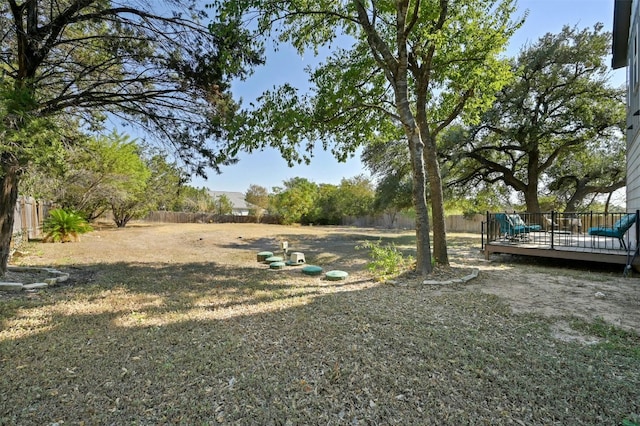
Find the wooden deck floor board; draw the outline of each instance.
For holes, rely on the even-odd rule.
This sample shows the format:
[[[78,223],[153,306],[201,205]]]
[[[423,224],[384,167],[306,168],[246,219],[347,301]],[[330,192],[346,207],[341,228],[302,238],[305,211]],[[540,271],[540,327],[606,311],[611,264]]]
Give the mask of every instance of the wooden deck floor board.
[[[583,260],[597,262],[619,264],[626,264],[635,252],[629,253],[621,247],[617,240],[599,238],[583,234],[566,234],[554,235],[552,240],[551,235],[543,233],[536,233],[536,235],[530,235],[528,239],[523,241],[503,240],[492,241],[485,245],[485,255],[488,259],[491,253],[504,253],[540,257],[557,258],[571,260]],[[635,256],[632,264],[636,269],[640,269],[640,256]],[[635,249],[634,244],[631,249]]]

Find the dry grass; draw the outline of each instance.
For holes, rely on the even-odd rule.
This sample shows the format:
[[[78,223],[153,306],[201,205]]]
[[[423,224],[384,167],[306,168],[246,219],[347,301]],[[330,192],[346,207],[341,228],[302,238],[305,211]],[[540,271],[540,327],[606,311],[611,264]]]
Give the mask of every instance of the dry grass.
[[[576,330],[600,338],[595,345],[555,339],[551,330],[559,318],[514,313],[504,299],[475,289],[483,284],[482,277],[472,286],[399,288],[374,282],[363,270],[366,254],[352,249],[366,239],[388,238],[400,247],[410,245],[411,236],[349,229],[223,227],[219,226],[143,227],[95,232],[72,244],[34,245],[21,261],[30,265],[47,264],[72,273],[70,284],[44,291],[0,298],[0,425],[86,424],[149,425],[169,424],[344,425],[481,424],[616,424],[640,410],[640,340],[637,334],[599,322],[562,318]],[[254,260],[259,249],[275,249],[282,238],[306,254],[308,262],[351,272],[348,280],[336,282],[305,276],[296,268],[272,272]],[[453,239],[451,247],[469,247],[470,238]]]

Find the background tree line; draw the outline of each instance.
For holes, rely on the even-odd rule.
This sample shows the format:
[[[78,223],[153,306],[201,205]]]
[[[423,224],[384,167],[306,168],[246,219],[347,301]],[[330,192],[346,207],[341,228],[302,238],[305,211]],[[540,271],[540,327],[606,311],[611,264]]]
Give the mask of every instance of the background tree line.
[[[92,221],[100,217],[110,211],[117,227],[125,227],[130,220],[140,218],[153,210],[192,211],[215,211],[215,200],[210,199],[205,189],[197,189],[187,185],[190,176],[174,162],[168,162],[166,154],[156,149],[144,148],[140,142],[124,134],[112,133],[91,136],[79,134],[75,137],[86,139],[83,143],[67,147],[58,153],[61,159],[54,168],[51,164],[35,165],[22,177],[22,191],[33,196],[51,201],[60,208],[75,212],[88,221]],[[218,209],[225,204],[218,201]],[[230,207],[223,211],[230,212]]]
[[[54,169],[48,165],[34,166],[23,177],[22,187],[24,192],[36,197],[52,201],[57,207],[74,212],[90,222],[110,212],[117,227],[125,227],[130,220],[142,218],[149,212],[156,210],[202,213],[206,212],[221,215],[233,214],[233,205],[230,199],[224,194],[214,196],[207,188],[196,188],[188,184],[189,177],[186,171],[173,162],[167,162],[166,155],[153,149],[144,149],[139,142],[124,135],[114,132],[94,137],[77,135],[86,139],[82,144],[64,149],[59,154],[63,158]],[[365,177],[360,176],[349,179],[343,179],[339,185],[317,184],[304,178],[293,178],[270,190],[258,185],[251,185],[245,193],[245,199],[252,207],[249,214],[259,217],[265,215],[275,216],[283,223],[341,224],[344,216],[363,216],[375,214],[375,194],[372,182]]]
[[[207,166],[217,171],[221,164],[232,164],[236,159],[220,147],[220,140],[225,134],[224,125],[238,109],[229,91],[231,79],[243,78],[251,72],[254,65],[264,62],[262,47],[237,20],[214,21],[192,0],[160,0],[152,2],[137,0],[5,0],[0,2],[0,225],[0,275],[5,273],[10,250],[15,208],[24,174],[38,164],[54,167],[61,160],[64,148],[78,148],[77,155],[82,156],[88,140],[79,134],[104,129],[109,122],[135,126],[159,144],[167,146],[190,172],[203,175]],[[130,210],[131,198],[139,186],[120,182],[117,193],[112,195],[111,205],[124,225],[129,218],[116,205]],[[92,178],[78,174],[78,181]]]
[[[317,184],[304,178],[297,177],[284,181],[282,187],[273,187],[271,194],[264,188],[253,184],[246,193],[246,201],[258,206],[265,213],[279,218],[282,223],[287,224],[296,223],[326,225],[340,225],[345,217],[359,217],[376,214],[375,203],[376,194],[372,182],[364,176],[358,176],[351,178],[343,178],[339,185],[328,184],[324,183]]]

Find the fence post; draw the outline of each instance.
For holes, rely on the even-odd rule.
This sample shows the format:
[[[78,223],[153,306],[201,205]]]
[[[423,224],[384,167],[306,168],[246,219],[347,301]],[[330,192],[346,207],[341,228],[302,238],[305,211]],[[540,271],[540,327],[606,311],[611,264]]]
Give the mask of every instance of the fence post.
[[[35,214],[36,218],[34,230],[34,237],[38,237],[41,233],[41,222],[43,218],[42,209],[43,211],[43,205],[42,207],[43,202],[40,200],[35,200]]]
[[[551,246],[550,244],[552,251],[554,248],[554,230],[557,218],[557,216],[556,212],[552,210],[551,213]],[[558,224],[560,223],[558,222],[557,222]]]
[[[496,239],[496,237],[494,234],[495,227],[491,220],[491,214],[487,209],[486,216],[486,224],[487,244]]]
[[[21,225],[22,227],[21,231],[23,234],[23,239],[25,235],[27,240],[29,239],[29,217],[27,214],[27,208],[26,197],[21,197],[19,202],[20,202]]]
[[[36,234],[37,224],[38,226],[37,219],[37,207],[35,198],[31,197],[28,197],[28,198],[30,205],[30,213],[31,218],[30,222],[28,239],[35,238]]]

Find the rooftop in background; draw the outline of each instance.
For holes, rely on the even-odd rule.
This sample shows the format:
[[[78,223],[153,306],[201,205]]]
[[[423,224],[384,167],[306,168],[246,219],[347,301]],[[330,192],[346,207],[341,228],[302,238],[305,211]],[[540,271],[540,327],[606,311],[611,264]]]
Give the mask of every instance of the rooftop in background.
[[[215,199],[223,195],[227,197],[231,203],[235,212],[247,212],[251,209],[256,207],[251,204],[246,202],[245,196],[242,192],[224,191],[216,191],[208,190],[209,194]]]

